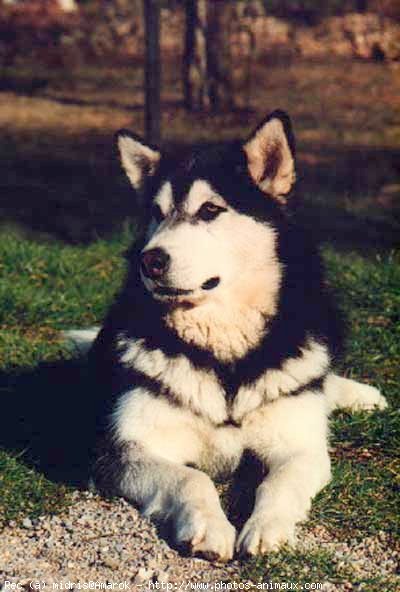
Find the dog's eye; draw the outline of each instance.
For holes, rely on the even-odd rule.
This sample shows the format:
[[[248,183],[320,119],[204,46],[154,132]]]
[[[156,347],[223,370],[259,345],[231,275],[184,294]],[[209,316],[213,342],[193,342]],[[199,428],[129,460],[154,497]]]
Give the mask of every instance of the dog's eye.
[[[161,222],[164,218],[163,212],[158,204],[153,204],[151,212],[151,214],[154,219],[157,223],[161,223]]]
[[[205,202],[198,211],[197,216],[200,219],[204,221],[210,221],[216,218],[222,212],[226,211],[226,209],[215,204],[211,202]]]

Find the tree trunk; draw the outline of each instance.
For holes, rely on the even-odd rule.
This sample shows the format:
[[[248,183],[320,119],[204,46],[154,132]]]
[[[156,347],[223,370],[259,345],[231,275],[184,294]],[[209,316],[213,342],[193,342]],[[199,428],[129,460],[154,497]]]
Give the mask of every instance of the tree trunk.
[[[159,0],[144,0],[145,28],[146,49],[145,68],[145,131],[147,141],[153,144],[159,144],[161,137],[161,111],[160,82],[161,69],[160,66],[160,5]]]
[[[233,107],[233,95],[231,75],[231,59],[229,45],[229,39],[231,15],[231,2],[222,0],[186,0],[185,5],[186,20],[185,51],[183,65],[184,91],[185,105],[187,109],[215,110]]]

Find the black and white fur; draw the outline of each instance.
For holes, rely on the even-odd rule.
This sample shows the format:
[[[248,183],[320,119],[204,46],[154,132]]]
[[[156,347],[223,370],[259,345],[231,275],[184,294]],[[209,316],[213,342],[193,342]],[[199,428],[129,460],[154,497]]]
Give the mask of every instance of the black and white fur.
[[[174,168],[169,168],[158,150],[145,144],[141,139],[123,130],[117,137],[121,160],[128,177],[150,211],[146,237],[128,252],[129,268],[126,282],[89,354],[104,389],[107,410],[95,470],[95,482],[102,491],[121,495],[140,507],[144,514],[171,520],[177,542],[202,555],[228,561],[236,552],[248,554],[264,553],[294,539],[295,524],[305,519],[313,497],[331,479],[328,451],[328,413],[337,406],[361,409],[387,405],[376,389],[332,374],[331,365],[340,348],[341,330],[324,280],[320,257],[290,212],[290,194],[295,178],[293,137],[288,116],[276,111],[261,124],[246,142],[197,152]],[[235,473],[245,451],[252,452],[269,472],[257,489],[253,512],[238,535],[222,510],[212,477]],[[151,260],[155,251],[169,261]]]

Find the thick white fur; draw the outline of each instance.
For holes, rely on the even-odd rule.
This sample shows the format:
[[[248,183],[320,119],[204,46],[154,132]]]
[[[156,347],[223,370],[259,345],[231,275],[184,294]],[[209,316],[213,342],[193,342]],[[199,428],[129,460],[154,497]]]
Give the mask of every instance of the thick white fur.
[[[127,392],[121,398],[113,416],[113,428],[115,437],[119,443],[136,442],[144,452],[139,463],[152,467],[156,460],[158,479],[157,485],[144,474],[141,478],[140,500],[145,513],[172,517],[175,522],[175,532],[178,543],[189,542],[194,550],[228,560],[234,552],[233,527],[222,517],[220,504],[213,485],[197,470],[188,472],[187,464],[194,465],[212,476],[232,471],[236,468],[245,449],[253,451],[269,469],[268,476],[258,488],[254,511],[237,539],[236,547],[240,553],[255,554],[273,549],[282,543],[293,541],[295,524],[305,519],[313,497],[328,482],[330,474],[327,421],[331,408],[349,405],[356,409],[369,408],[374,404],[382,408],[386,402],[377,390],[334,375],[327,379],[326,398],[321,393],[307,392],[295,397],[277,397],[293,385],[312,378],[328,366],[328,358],[323,347],[311,342],[301,356],[286,363],[281,371],[268,371],[260,378],[258,387],[246,396],[240,392],[230,408],[227,403],[214,373],[195,369],[184,357],[168,358],[159,350],[148,352],[141,340],[130,343],[121,336],[120,344],[124,346],[123,363],[152,377],[162,376],[164,385],[171,387],[177,398],[178,407],[140,387]],[[241,426],[220,425],[230,417],[241,420]],[[172,466],[176,475],[172,484],[167,478]],[[188,490],[181,486],[189,481]],[[197,501],[192,505],[193,491]],[[137,491],[133,497],[138,501]]]
[[[325,347],[311,340],[298,358],[292,358],[284,363],[281,370],[267,370],[253,385],[240,388],[229,410],[224,392],[213,370],[195,370],[187,358],[182,355],[170,359],[159,349],[148,351],[143,340],[129,341],[121,335],[118,344],[125,351],[121,358],[122,363],[151,378],[162,377],[162,382],[176,397],[179,404],[208,419],[215,424],[222,423],[230,418],[239,422],[244,415],[261,404],[274,400],[325,373],[329,364],[329,357]]]
[[[188,409],[177,407],[143,389],[133,389],[121,398],[113,417],[114,435],[120,443],[133,442],[138,443],[144,452],[138,465],[148,464],[149,468],[140,478],[140,493],[136,490],[133,497],[142,507],[146,515],[154,514],[173,517],[177,543],[190,543],[194,549],[224,559],[232,558],[234,548],[233,528],[222,514],[220,504],[213,485],[199,470],[188,472],[188,463],[213,476],[236,468],[245,449],[253,451],[269,468],[269,475],[258,488],[255,508],[237,541],[238,552],[254,554],[273,549],[284,542],[293,540],[295,523],[306,518],[313,497],[329,480],[330,472],[327,445],[327,416],[325,399],[319,394],[308,392],[294,398],[281,398],[248,413],[244,418],[240,427],[229,425],[217,426],[204,417],[197,416]],[[157,463],[157,483],[155,487],[150,467]],[[174,475],[172,483],[169,475],[172,471]],[[202,550],[196,546],[203,541]]]
[[[167,181],[162,185],[155,198],[153,202],[159,206],[164,216],[167,216],[173,206],[173,195],[171,183]]]
[[[355,380],[342,377],[330,372],[324,384],[324,394],[327,401],[327,409],[329,413],[336,409],[347,409],[351,411],[357,411],[378,409],[382,410],[387,408],[387,402],[385,398],[378,389],[370,385],[361,383]],[[63,333],[66,340],[81,353],[83,354],[88,352],[99,332],[100,327],[92,327],[92,328],[80,330],[68,330]],[[286,383],[288,390],[293,388],[293,377],[279,373],[275,374],[271,370],[268,375],[273,377],[270,382],[268,392],[275,393],[279,390],[284,393]],[[122,360],[126,363],[129,363],[131,350],[129,348]],[[316,359],[320,367],[324,364],[323,355]],[[125,346],[126,341],[123,335],[119,344]],[[133,351],[137,350],[138,346],[132,343]],[[264,375],[259,380],[265,381],[265,375]],[[317,349],[322,346],[318,345]]]
[[[159,350],[148,352],[141,341],[129,341],[121,334],[119,344],[123,350],[121,362],[155,378],[162,375],[164,384],[169,385],[178,398],[176,406],[162,396],[157,397],[143,388],[133,388],[121,397],[113,415],[113,431],[115,439],[121,443],[134,443],[140,446],[142,456],[132,459],[144,470],[136,475],[136,485],[120,483],[122,492],[141,505],[145,514],[173,518],[177,542],[189,544],[194,552],[226,561],[233,556],[235,545],[238,552],[253,555],[274,549],[284,542],[293,542],[295,524],[306,518],[313,497],[329,481],[330,473],[327,420],[330,410],[342,407],[356,410],[386,407],[386,401],[376,388],[331,374],[326,378],[324,395],[310,391],[295,397],[277,397],[295,384],[310,379],[326,367],[328,359],[323,347],[311,341],[299,358],[288,361],[280,371],[270,371],[260,378],[258,387],[247,394],[242,388],[230,409],[213,372],[194,369],[184,357],[168,358]],[[223,513],[215,487],[206,473],[213,476],[235,470],[245,449],[253,451],[269,468],[268,476],[258,488],[253,512],[238,537]],[[88,347],[96,333],[95,329],[81,332],[70,332],[68,336]],[[230,417],[242,421],[240,426],[222,424]]]
[[[335,409],[346,408],[353,411],[368,410],[372,410],[375,408],[382,410],[388,406],[385,397],[380,393],[378,389],[370,385],[360,383],[354,380],[340,377],[332,373],[327,378],[325,382],[325,392],[327,399],[329,412]]]
[[[119,344],[125,347],[126,351],[121,359],[122,363],[152,378],[162,377],[163,385],[169,388],[178,398],[178,402],[185,407],[191,408],[193,412],[207,416],[211,422],[222,423],[227,419],[227,414],[225,397],[221,387],[213,371],[198,370],[194,371],[188,359],[182,355],[170,359],[160,350],[148,351],[142,341],[130,342],[121,337]]]
[[[255,409],[262,403],[274,400],[281,396],[295,390],[315,378],[325,373],[329,365],[329,357],[326,348],[312,340],[310,340],[306,347],[303,349],[300,356],[286,361],[280,370],[275,369],[266,371],[257,381],[250,386],[245,386],[240,388],[236,396],[232,410],[232,418],[238,423],[250,409]]]

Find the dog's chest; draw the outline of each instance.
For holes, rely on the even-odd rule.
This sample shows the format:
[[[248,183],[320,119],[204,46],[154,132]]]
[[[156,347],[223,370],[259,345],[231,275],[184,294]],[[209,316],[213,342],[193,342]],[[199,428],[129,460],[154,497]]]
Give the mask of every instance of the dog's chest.
[[[134,371],[137,375],[148,379],[147,388],[151,390],[153,395],[169,399],[172,403],[189,409],[196,415],[206,418],[216,425],[232,425],[239,424],[244,415],[259,406],[263,399],[263,391],[264,385],[257,381],[250,385],[245,385],[236,384],[232,391],[231,376],[227,375],[225,381],[223,375],[216,373],[213,368],[196,367],[185,355],[169,356],[159,349],[148,349],[144,341],[140,339],[134,341],[121,338],[119,342],[119,346],[121,350],[120,362],[125,371]]]

